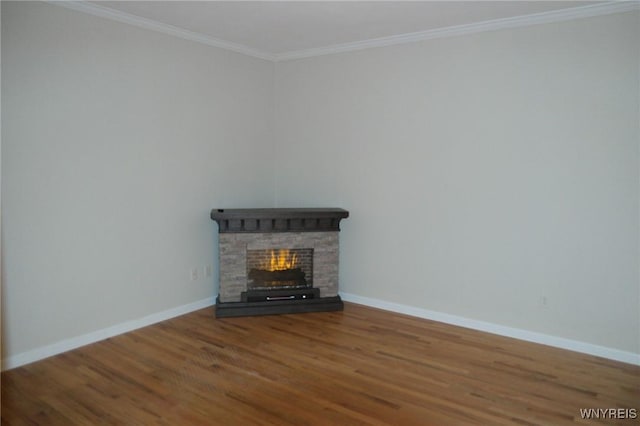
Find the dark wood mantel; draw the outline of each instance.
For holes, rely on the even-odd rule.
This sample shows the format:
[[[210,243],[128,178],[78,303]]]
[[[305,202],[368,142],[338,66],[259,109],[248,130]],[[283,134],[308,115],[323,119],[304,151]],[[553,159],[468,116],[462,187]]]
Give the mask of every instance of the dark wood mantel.
[[[349,217],[349,211],[339,208],[257,208],[253,209],[212,209],[210,218],[219,224],[219,233],[266,232],[307,232],[330,231],[339,231],[340,220]]]

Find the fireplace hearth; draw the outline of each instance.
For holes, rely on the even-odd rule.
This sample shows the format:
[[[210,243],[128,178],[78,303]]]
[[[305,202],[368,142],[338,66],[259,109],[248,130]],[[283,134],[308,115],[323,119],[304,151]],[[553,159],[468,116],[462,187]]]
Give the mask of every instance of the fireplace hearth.
[[[336,208],[275,208],[271,209],[215,209],[211,211],[211,218],[218,223],[220,272],[220,286],[216,306],[216,317],[225,317],[342,310],[343,304],[338,292],[339,222],[349,215],[348,211]]]

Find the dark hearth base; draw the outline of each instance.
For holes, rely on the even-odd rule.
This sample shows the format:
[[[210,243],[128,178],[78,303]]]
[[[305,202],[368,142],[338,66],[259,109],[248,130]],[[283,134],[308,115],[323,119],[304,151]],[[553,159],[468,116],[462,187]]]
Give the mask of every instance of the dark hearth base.
[[[253,315],[267,315],[333,311],[342,311],[344,306],[340,296],[300,300],[267,301],[263,302],[231,302],[221,303],[218,296],[216,300],[216,305],[215,314],[217,318],[234,317]]]

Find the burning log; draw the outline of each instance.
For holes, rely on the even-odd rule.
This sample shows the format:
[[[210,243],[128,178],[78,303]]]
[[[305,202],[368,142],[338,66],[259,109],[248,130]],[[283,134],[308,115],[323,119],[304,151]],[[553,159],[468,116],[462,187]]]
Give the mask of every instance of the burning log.
[[[305,272],[300,268],[289,269],[272,271],[252,268],[248,274],[248,278],[254,281],[254,284],[263,284],[278,285],[271,283],[284,282],[293,282],[297,285],[306,285]]]

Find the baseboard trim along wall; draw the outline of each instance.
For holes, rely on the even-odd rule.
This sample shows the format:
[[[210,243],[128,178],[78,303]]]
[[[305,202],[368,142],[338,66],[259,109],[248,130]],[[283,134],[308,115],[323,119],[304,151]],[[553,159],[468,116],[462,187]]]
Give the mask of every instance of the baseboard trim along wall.
[[[156,313],[137,319],[128,321],[83,335],[63,340],[52,344],[14,355],[2,360],[2,371],[18,367],[74,349],[150,325],[214,305],[215,298],[211,297]]]
[[[503,336],[587,354],[636,365],[640,365],[640,354],[633,353],[583,342],[505,326],[458,316],[385,301],[341,292],[341,298],[345,301],[426,319]]]
[[[578,352],[636,365],[640,365],[640,354],[633,353],[583,342],[548,335],[476,320],[435,311],[428,310],[348,293],[341,293],[341,297],[345,301],[360,304],[380,309],[435,321],[522,340]],[[205,299],[109,327],[12,356],[2,360],[2,371],[18,367],[74,349],[188,313],[214,305],[215,297]]]

